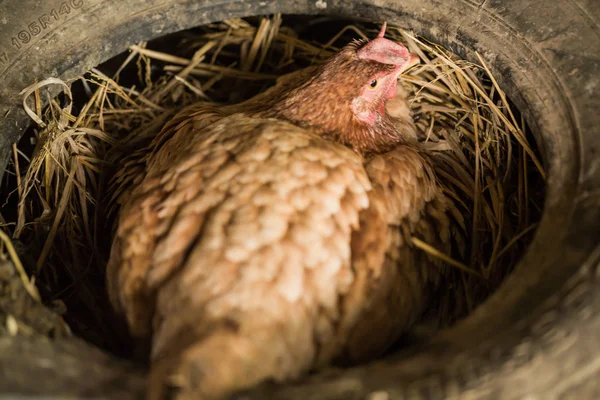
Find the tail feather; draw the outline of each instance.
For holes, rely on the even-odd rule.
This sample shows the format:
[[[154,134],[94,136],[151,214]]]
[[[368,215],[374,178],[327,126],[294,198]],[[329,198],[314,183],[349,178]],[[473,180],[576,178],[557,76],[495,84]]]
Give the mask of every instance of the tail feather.
[[[265,326],[264,321],[241,326],[230,321],[217,329],[213,330],[200,340],[190,340],[191,334],[181,335],[187,339],[186,343],[173,344],[153,360],[148,385],[148,400],[156,400],[170,398],[181,400],[187,399],[214,400],[225,398],[236,392],[268,380],[281,381],[295,378],[308,370],[311,362],[310,349],[300,343],[293,343],[294,349],[290,345],[286,333],[273,326]]]

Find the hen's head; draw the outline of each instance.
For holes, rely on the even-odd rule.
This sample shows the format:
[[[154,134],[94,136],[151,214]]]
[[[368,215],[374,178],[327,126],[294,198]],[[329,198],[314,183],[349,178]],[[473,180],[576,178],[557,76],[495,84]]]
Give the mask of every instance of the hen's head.
[[[295,85],[291,83],[289,88],[275,106],[278,114],[300,125],[310,127],[324,136],[340,142],[361,153],[375,153],[388,151],[403,140],[401,132],[397,131],[386,112],[385,105],[386,101],[395,96],[398,76],[406,69],[420,60],[403,45],[384,38],[386,23],[374,40],[352,42],[306,77]]]
[[[376,38],[356,50],[356,55],[359,60],[357,71],[357,80],[360,85],[360,94],[352,99],[351,108],[357,119],[368,125],[376,124],[378,115],[385,115],[385,100],[395,97],[396,93],[398,76],[408,67],[419,61],[418,57],[408,52],[407,48],[403,45],[384,38],[386,25],[385,22]],[[359,46],[361,44],[351,44],[347,47]]]

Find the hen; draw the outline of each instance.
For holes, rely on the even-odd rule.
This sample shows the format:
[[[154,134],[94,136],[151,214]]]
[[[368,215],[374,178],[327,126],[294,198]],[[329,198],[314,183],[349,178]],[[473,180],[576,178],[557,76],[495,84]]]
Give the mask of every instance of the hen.
[[[167,387],[176,387],[179,398],[217,399],[265,380],[285,381],[331,363],[355,363],[380,355],[420,317],[440,277],[441,267],[411,246],[410,236],[416,236],[439,248],[448,249],[451,222],[447,214],[447,201],[436,181],[430,162],[408,138],[414,136],[414,127],[408,114],[395,119],[386,112],[386,101],[396,95],[398,75],[418,60],[403,45],[384,39],[385,23],[375,40],[352,42],[322,65],[294,74],[268,91],[244,103],[220,108],[203,103],[184,110],[166,125],[141,163],[143,172],[124,198],[106,273],[111,304],[126,318],[132,336],[152,339],[149,391],[150,398],[163,398]]]

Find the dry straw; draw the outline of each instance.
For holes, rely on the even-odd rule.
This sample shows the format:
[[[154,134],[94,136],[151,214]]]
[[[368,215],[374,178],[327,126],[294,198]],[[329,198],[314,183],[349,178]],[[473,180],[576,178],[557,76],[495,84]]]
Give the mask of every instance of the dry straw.
[[[253,23],[240,19],[228,20],[179,37],[186,50],[173,54],[148,47],[147,43],[132,45],[128,56],[112,76],[95,69],[80,79],[85,92],[84,99],[72,99],[69,83],[51,77],[24,90],[24,106],[38,128],[36,148],[29,158],[15,152],[14,166],[18,181],[18,211],[12,237],[38,245],[31,251],[37,256],[35,274],[56,296],[82,302],[94,316],[93,321],[101,321],[106,310],[101,309],[102,285],[99,276],[107,257],[108,224],[102,214],[105,208],[99,206],[112,163],[122,159],[124,152],[148,143],[169,117],[185,105],[200,100],[236,100],[236,96],[227,96],[245,83],[255,91],[273,83],[276,77],[301,66],[322,62],[350,37],[373,37],[377,32],[349,25],[323,44],[302,39],[276,15]],[[417,238],[413,238],[414,245],[436,257],[440,257],[456,268],[449,276],[443,299],[462,297],[453,307],[442,306],[450,321],[463,314],[488,295],[515,262],[535,225],[534,215],[539,212],[540,198],[530,190],[531,179],[543,180],[544,171],[526,134],[523,119],[516,114],[481,57],[478,65],[459,59],[443,48],[400,29],[389,27],[387,37],[403,42],[421,58],[421,63],[402,77],[401,82],[407,91],[423,147],[433,154],[439,178],[469,225],[469,240],[465,256],[443,254]],[[42,94],[46,85],[62,85],[67,105],[62,107],[57,99],[46,99],[48,106],[42,113]],[[121,76],[135,64],[141,88],[125,83]],[[83,104],[78,112],[73,111],[73,101]],[[18,168],[28,163],[24,177]],[[23,282],[30,282],[23,271]],[[249,95],[242,91],[237,98]],[[3,238],[10,251],[10,242]],[[33,286],[32,296],[38,296]]]

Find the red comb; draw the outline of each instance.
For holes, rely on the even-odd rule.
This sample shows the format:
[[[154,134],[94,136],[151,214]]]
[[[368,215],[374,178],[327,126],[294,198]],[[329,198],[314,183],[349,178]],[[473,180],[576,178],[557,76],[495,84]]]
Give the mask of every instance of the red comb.
[[[384,22],[379,33],[376,38],[364,45],[357,53],[358,57],[362,59],[376,61],[384,64],[399,65],[404,65],[411,56],[411,55],[406,47],[401,44],[384,38],[387,23]]]
[[[387,26],[387,22],[385,20],[382,26],[378,35],[377,34],[377,38],[383,38],[385,34],[385,31]]]

